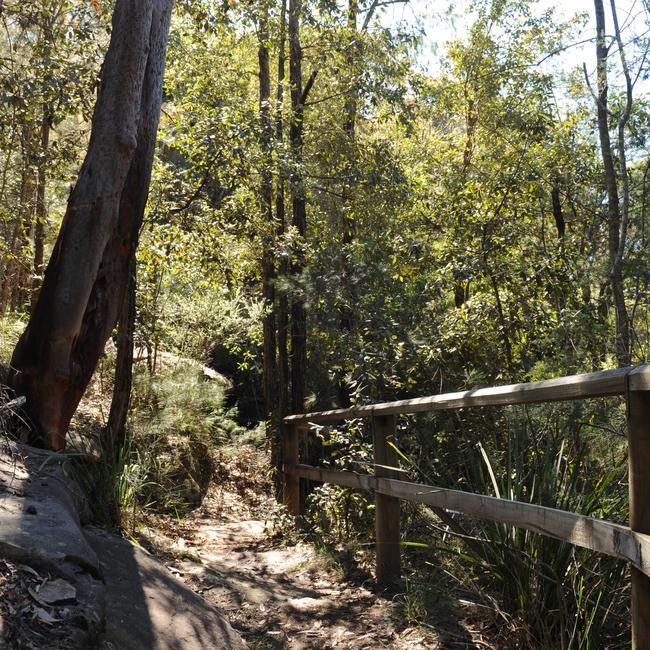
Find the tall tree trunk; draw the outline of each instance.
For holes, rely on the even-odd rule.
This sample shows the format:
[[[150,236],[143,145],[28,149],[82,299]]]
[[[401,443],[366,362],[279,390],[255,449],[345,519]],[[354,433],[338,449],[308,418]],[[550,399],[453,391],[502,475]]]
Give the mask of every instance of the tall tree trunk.
[[[271,466],[275,469],[274,481],[276,497],[280,499],[282,494],[281,467],[282,462],[280,442],[284,433],[284,424],[283,419],[289,412],[289,360],[288,351],[289,307],[285,284],[289,273],[289,267],[286,256],[282,256],[278,270],[280,278],[285,280],[277,298],[277,365],[278,385],[277,404],[278,436],[271,446]],[[282,115],[284,99],[284,89],[286,58],[286,24],[287,0],[282,0],[280,22],[275,118],[276,142],[281,152],[285,137]],[[284,169],[284,161],[280,159],[277,165],[277,180],[275,201],[277,232],[278,239],[282,238],[286,231],[285,191],[286,181]]]
[[[341,226],[342,254],[341,284],[342,288],[342,301],[339,318],[339,325],[345,350],[350,350],[352,346],[351,338],[354,330],[354,315],[353,306],[356,300],[352,267],[353,245],[356,229],[354,192],[355,188],[354,176],[356,172],[356,162],[355,147],[358,98],[359,91],[357,86],[356,71],[360,61],[360,46],[357,26],[358,0],[348,0],[348,24],[349,40],[345,56],[346,66],[352,75],[350,87],[344,103],[343,123],[346,157],[343,173],[344,177]],[[337,384],[339,403],[341,407],[349,407],[352,402],[352,390],[347,378],[346,360],[342,359],[343,365]]]
[[[24,162],[21,183],[20,201],[15,233],[12,244],[13,252],[11,268],[11,272],[8,277],[9,285],[9,308],[12,313],[22,310],[27,301],[31,271],[31,261],[29,253],[32,242],[36,186],[32,162],[34,154],[31,129],[24,128],[23,157]]]
[[[302,53],[299,34],[301,7],[301,0],[289,0],[290,83],[292,115],[290,129],[290,143],[292,155],[291,189],[292,203],[292,223],[301,239],[300,243],[291,263],[291,273],[294,283],[294,289],[291,307],[291,408],[293,412],[303,412],[306,393],[306,333],[307,329],[304,293],[300,284],[305,266],[304,244],[307,236],[306,202],[302,174],[303,120]]]
[[[136,294],[137,278],[136,247],[132,246],[126,290],[119,317],[117,337],[117,353],[113,394],[110,409],[107,428],[108,438],[103,448],[104,453],[117,453],[122,446],[125,438],[128,412],[129,408],[132,384],[132,373],[134,350],[134,336],[136,317]]]
[[[288,316],[289,308],[286,287],[279,294],[278,307],[278,368],[279,384],[278,407],[280,421],[288,414],[289,388],[288,331],[289,327]],[[276,103],[276,139],[281,151],[284,140],[284,128],[282,114],[284,99],[284,88],[286,57],[286,18],[287,0],[282,0],[280,23],[280,38],[278,60],[278,77]],[[277,167],[276,210],[276,218],[279,239],[286,233],[285,193],[286,181],[283,160],[279,160]],[[286,256],[283,256],[280,263],[279,274],[285,281],[289,272],[289,267]]]
[[[68,206],[32,317],[13,354],[11,383],[16,392],[27,397],[25,412],[37,435],[44,436],[48,445],[55,450],[63,449],[68,426],[95,368],[106,341],[114,328],[123,302],[133,243],[137,240],[147,198],[162,95],[162,81],[172,0],[117,0],[114,11],[111,40],[103,67],[101,83],[93,119],[89,148]]]
[[[265,417],[269,423],[269,438],[273,438],[277,423],[270,422],[276,413],[277,393],[277,366],[275,296],[274,286],[275,274],[274,245],[276,230],[273,213],[273,184],[272,129],[270,104],[271,91],[269,55],[268,43],[269,39],[268,8],[262,7],[258,28],[259,46],[258,50],[259,72],[259,109],[261,136],[262,162],[260,196],[260,209],[262,216],[262,288],[266,311],[263,322],[263,393],[265,412]]]
[[[463,154],[463,162],[461,170],[461,185],[466,187],[472,164],[479,117],[478,107],[476,98],[478,93],[476,75],[473,70],[468,70],[464,79],[463,93],[465,104],[465,144]],[[454,303],[456,308],[460,309],[470,299],[470,282],[463,270],[454,273]],[[455,229],[462,230],[464,220],[463,209],[460,202],[456,211],[456,220]]]
[[[601,153],[603,162],[608,202],[608,249],[610,261],[610,280],[614,302],[616,322],[616,355],[619,366],[630,365],[631,359],[629,320],[625,300],[621,265],[624,242],[621,242],[621,215],[618,182],[611,145],[608,120],[608,92],[607,65],[608,47],[606,42],[605,17],[602,0],[594,0],[597,32],[596,46],[597,54],[597,116]],[[631,101],[631,88],[628,88],[628,101]],[[619,121],[619,132],[626,126]],[[624,155],[624,147],[621,153]]]
[[[48,101],[43,101],[40,134],[40,142],[37,169],[36,212],[35,211],[33,246],[34,244],[33,271],[31,293],[31,313],[35,308],[38,294],[40,290],[44,268],[44,247],[45,227],[47,219],[46,189],[49,143],[51,126],[53,118]],[[51,55],[55,40],[53,30],[59,15],[55,12],[46,22],[42,35],[42,58],[48,59]]]
[[[34,254],[31,302],[32,310],[34,310],[39,290],[41,285],[44,265],[44,237],[47,218],[46,189],[49,140],[50,134],[50,116],[48,106],[44,105],[41,127],[40,150],[37,173],[36,210],[34,228]]]
[[[292,158],[291,190],[292,202],[292,224],[299,236],[298,246],[292,258],[291,269],[293,292],[291,309],[291,409],[293,413],[303,412],[305,408],[307,361],[307,318],[305,300],[304,274],[306,263],[305,248],[307,240],[307,224],[306,201],[302,167],[303,159],[303,128],[304,106],[318,71],[313,71],[303,89],[302,78],[302,52],[299,35],[302,0],[289,0],[289,37],[291,102],[292,112],[289,136]],[[305,455],[307,464],[319,465],[318,442],[307,446]],[[302,486],[301,499],[302,503],[313,486],[309,483]]]
[[[11,302],[12,292],[17,281],[16,276],[18,265],[19,246],[22,224],[21,215],[17,214],[13,219],[13,223],[10,228],[10,234],[6,243],[7,245],[6,259],[2,286],[0,290],[0,314],[4,314],[7,310],[11,308]],[[24,173],[21,180],[20,205],[24,200],[26,179]]]
[[[11,240],[11,234],[13,230],[13,224],[3,221],[0,224],[0,315],[4,314],[7,297],[5,294],[3,299],[5,281],[8,273],[10,261],[10,248],[7,243]],[[0,200],[5,204],[8,200],[8,194],[7,190],[9,171],[12,166],[14,158],[14,153],[15,131],[12,129],[12,135],[7,147],[7,151],[2,169],[0,184]]]

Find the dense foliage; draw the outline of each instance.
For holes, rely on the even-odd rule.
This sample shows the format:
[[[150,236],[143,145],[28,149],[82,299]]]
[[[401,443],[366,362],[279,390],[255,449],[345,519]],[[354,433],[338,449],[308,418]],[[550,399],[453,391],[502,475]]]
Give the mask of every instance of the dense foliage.
[[[185,0],[177,3],[170,38],[159,142],[147,218],[138,255],[136,348],[145,351],[152,375],[161,350],[207,363],[230,378],[241,424],[268,420],[269,446],[275,446],[279,417],[289,409],[288,393],[299,389],[286,372],[298,363],[300,308],[307,313],[304,409],[326,408],[610,368],[620,362],[613,265],[619,262],[633,363],[647,360],[649,341],[647,204],[649,109],[643,90],[647,75],[645,30],[650,17],[643,11],[623,21],[626,58],[621,59],[610,36],[609,125],[623,210],[620,258],[612,257],[612,228],[596,113],[595,45],[590,42],[586,70],[565,70],[557,62],[565,49],[585,36],[585,15],[564,21],[532,0],[474,0],[466,16],[467,29],[438,51],[437,73],[424,73],[419,63],[426,40],[418,29],[386,19],[386,2],[295,2]],[[4,94],[0,132],[1,308],[10,321],[26,315],[42,271],[42,247],[52,243],[63,209],[64,187],[75,171],[86,135],[101,51],[106,47],[107,2],[30,1],[1,3],[0,76]],[[626,488],[623,412],[617,402],[498,410],[405,419],[400,425],[400,454],[411,477],[624,521]],[[463,590],[474,580],[478,596],[518,628],[516,643],[533,647],[625,647],[625,566],[510,527],[466,522],[472,536],[494,541],[481,551],[459,539],[444,542]],[[313,527],[334,545],[357,543],[368,538],[371,504],[363,497],[327,487],[312,493]],[[359,469],[369,462],[368,433],[358,427],[322,430],[314,452],[326,463]],[[438,520],[419,511],[407,512],[406,540],[428,545],[441,534]],[[419,546],[407,549],[413,573],[430,579],[431,556],[442,573],[440,555]],[[167,431],[139,419],[146,443],[168,449]],[[635,79],[628,120],[620,127],[628,98],[619,72],[622,59]],[[139,378],[138,410],[162,390],[155,380]],[[302,76],[296,105],[295,40],[302,42]],[[299,201],[306,201],[306,231],[294,217]],[[212,429],[197,427],[197,445],[210,439]],[[170,392],[161,408],[179,416]],[[269,371],[279,390],[270,393],[264,379]],[[150,488],[145,499],[160,499]]]

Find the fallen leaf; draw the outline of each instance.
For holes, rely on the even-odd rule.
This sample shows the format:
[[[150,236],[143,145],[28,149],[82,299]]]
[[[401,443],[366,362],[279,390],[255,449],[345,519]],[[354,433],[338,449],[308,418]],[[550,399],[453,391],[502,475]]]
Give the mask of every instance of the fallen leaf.
[[[46,611],[38,607],[34,607],[34,611],[39,621],[46,624],[53,624],[59,622],[59,620],[52,616]]]
[[[16,565],[20,570],[28,573],[40,579],[42,576],[31,567],[26,565],[20,564]]]
[[[40,599],[38,594],[35,590],[30,587],[27,587],[27,590],[31,597],[37,602],[42,605],[47,605],[47,603],[46,603]]]
[[[49,581],[42,585],[37,594],[30,588],[28,590],[31,596],[39,603],[47,605],[51,605],[76,599],[76,591],[75,587],[66,581],[61,579]]]

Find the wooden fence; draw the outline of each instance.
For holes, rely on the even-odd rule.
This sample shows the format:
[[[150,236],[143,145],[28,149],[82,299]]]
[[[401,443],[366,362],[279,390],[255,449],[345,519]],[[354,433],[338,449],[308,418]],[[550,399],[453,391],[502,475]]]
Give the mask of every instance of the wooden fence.
[[[297,517],[301,514],[300,479],[305,478],[375,492],[376,578],[382,585],[400,581],[400,499],[429,505],[444,516],[448,510],[520,527],[631,562],[632,596],[631,610],[633,649],[650,649],[650,366],[637,366],[529,383],[480,389],[343,409],[286,416],[283,444],[283,499],[290,513]],[[593,398],[607,396],[624,396],[627,406],[629,483],[629,527],[573,513],[532,504],[399,480],[397,453],[391,444],[395,444],[395,416],[402,414],[485,406],[518,405]],[[299,453],[301,432],[309,430],[310,425],[349,420],[369,417],[372,422],[375,473],[371,475],[300,464]]]

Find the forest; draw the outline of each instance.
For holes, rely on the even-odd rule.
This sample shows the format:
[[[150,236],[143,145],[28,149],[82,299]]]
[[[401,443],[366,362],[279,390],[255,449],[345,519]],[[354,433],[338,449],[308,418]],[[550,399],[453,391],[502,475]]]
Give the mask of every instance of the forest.
[[[380,495],[319,480],[301,481],[299,517],[287,505],[285,474],[292,415],[368,405],[620,369],[644,365],[650,356],[650,197],[650,5],[647,0],[593,0],[568,5],[542,0],[127,0],[0,0],[0,438],[7,454],[53,458],[84,495],[94,524],[148,551],[220,612],[251,648],[645,648],[650,642],[650,580],[634,564],[519,527],[404,500],[398,508],[399,584],[374,584],[375,517]],[[372,427],[361,418],[314,422],[300,434],[300,461],[329,470],[371,474],[384,464],[404,480],[576,513],[650,535],[650,515],[632,515],[632,480],[628,454],[629,382],[624,390],[599,393],[595,399],[409,413],[396,418],[390,461],[374,459]],[[0,648],[105,647],[70,644],[59,610],[18,608],[9,588],[22,569],[4,551],[0,516],[0,637]],[[239,585],[279,569],[296,591],[274,576],[258,599],[237,585],[238,601],[197,570],[212,558]],[[217,531],[232,531],[243,547],[229,547]],[[635,610],[647,629],[630,624]]]

